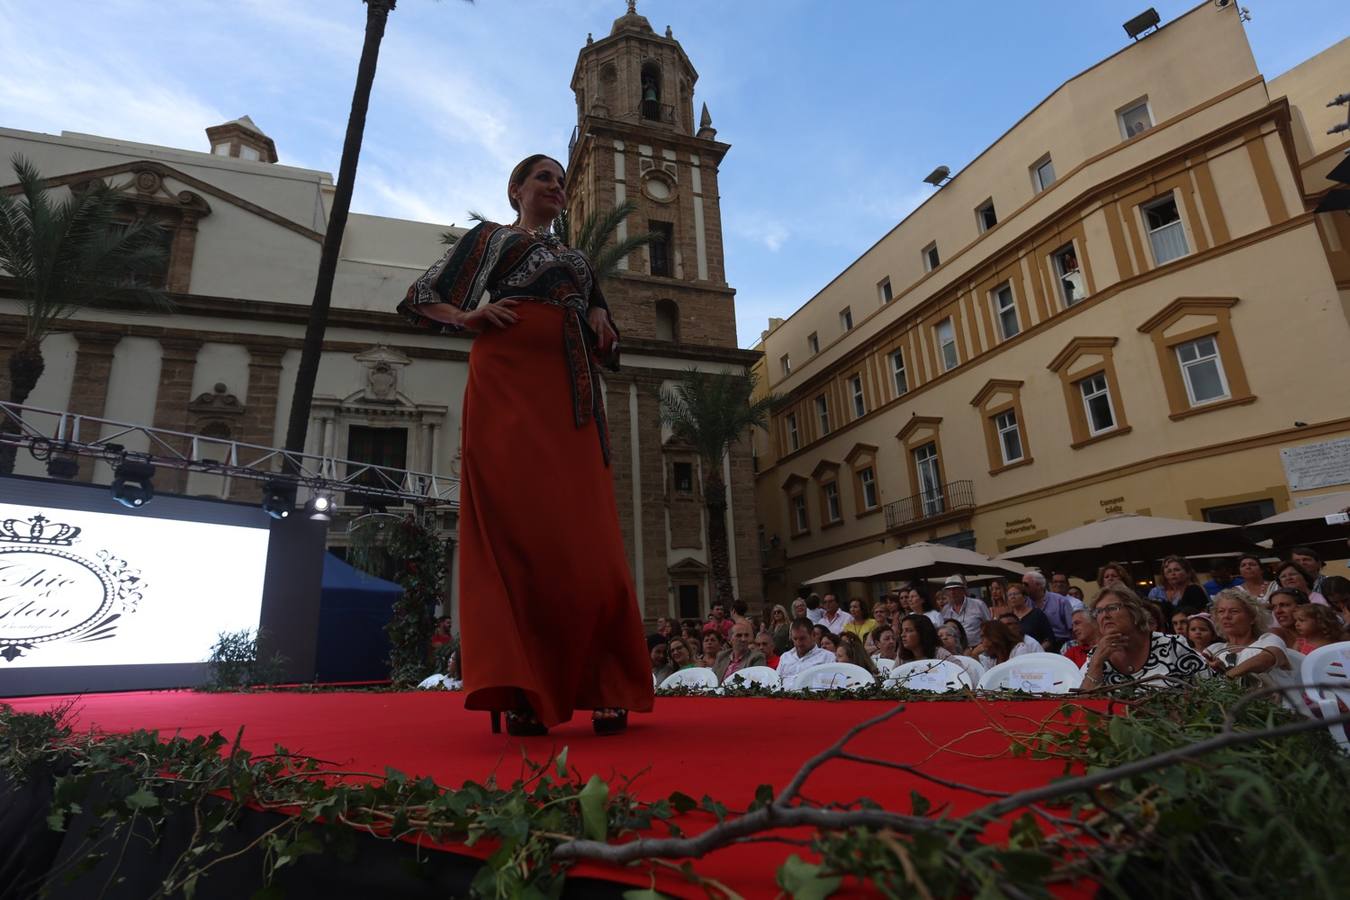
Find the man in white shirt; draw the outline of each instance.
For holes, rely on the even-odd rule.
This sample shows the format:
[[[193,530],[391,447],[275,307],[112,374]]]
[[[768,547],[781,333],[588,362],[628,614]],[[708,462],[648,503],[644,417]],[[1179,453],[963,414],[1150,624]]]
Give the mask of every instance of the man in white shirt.
[[[853,622],[852,616],[848,613],[841,610],[837,598],[834,594],[826,594],[823,601],[823,612],[817,624],[823,625],[829,629],[831,633],[838,635],[843,633],[845,626]]]
[[[791,622],[791,636],[793,647],[781,655],[777,668],[777,672],[781,683],[786,687],[789,681],[805,670],[818,665],[835,661],[836,655],[816,646],[812,634],[812,625],[808,619],[800,618]]]
[[[967,596],[964,580],[959,576],[953,575],[945,581],[943,591],[946,601],[941,610],[942,619],[955,619],[961,623],[966,632],[969,645],[974,646],[982,641],[981,624],[992,617],[987,605],[980,599]]]

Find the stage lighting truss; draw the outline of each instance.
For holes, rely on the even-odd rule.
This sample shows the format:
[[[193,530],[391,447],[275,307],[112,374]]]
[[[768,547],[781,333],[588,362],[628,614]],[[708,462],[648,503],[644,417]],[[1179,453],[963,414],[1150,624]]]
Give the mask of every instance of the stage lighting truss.
[[[270,504],[268,488],[289,488],[290,509],[295,508],[297,491],[304,487],[312,500],[323,495],[333,512],[339,496],[360,495],[363,503],[457,508],[459,504],[459,478],[455,475],[438,475],[258,445],[0,401],[0,423],[8,421],[8,429],[0,429],[0,444],[28,449],[34,458],[47,462],[52,477],[70,477],[68,461],[77,466],[79,458],[102,460],[116,467],[139,463],[145,469],[132,468],[133,475],[115,477],[114,488],[133,501],[141,496],[138,508],[154,496],[151,478],[155,469],[199,472],[221,476],[220,497],[225,500],[235,479],[264,482],[264,509],[276,518],[287,499],[274,490]],[[143,444],[146,451],[128,451],[128,445]]]
[[[114,470],[114,479],[111,486],[112,496],[121,504],[129,508],[139,508],[149,502],[154,496],[153,484],[154,466],[147,462],[124,457]]]

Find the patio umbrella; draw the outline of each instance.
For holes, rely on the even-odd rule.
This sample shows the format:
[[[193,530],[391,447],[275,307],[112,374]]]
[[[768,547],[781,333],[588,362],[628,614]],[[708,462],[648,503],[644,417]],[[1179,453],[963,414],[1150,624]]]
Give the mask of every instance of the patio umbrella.
[[[1326,516],[1345,512],[1350,506],[1350,492],[1339,492],[1316,497],[1311,503],[1246,525],[1247,534],[1258,540],[1271,539],[1278,548],[1302,545],[1319,545],[1318,550],[1326,550],[1323,555],[1334,560],[1348,557],[1346,541],[1350,538],[1350,524],[1327,524]]]
[[[1165,518],[1132,514],[1116,514],[1004,553],[999,558],[1069,573],[1083,578],[1094,578],[1098,567],[1110,561],[1129,563],[1144,562],[1151,566],[1154,560],[1170,555],[1199,556],[1251,549],[1255,547],[1237,525]]]
[[[870,580],[899,576],[924,577],[945,576],[954,574],[971,575],[994,573],[1019,576],[1026,571],[1025,567],[1016,563],[995,559],[975,551],[935,543],[919,542],[807,580],[805,584],[817,584],[837,581]]]

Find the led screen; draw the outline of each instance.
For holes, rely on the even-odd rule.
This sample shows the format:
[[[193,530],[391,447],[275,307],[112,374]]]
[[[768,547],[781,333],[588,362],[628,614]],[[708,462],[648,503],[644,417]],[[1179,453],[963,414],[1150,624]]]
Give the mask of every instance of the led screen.
[[[52,667],[143,666],[202,663],[221,632],[257,629],[261,616],[269,537],[269,528],[155,517],[153,506],[128,514],[0,501],[0,695],[5,672]]]

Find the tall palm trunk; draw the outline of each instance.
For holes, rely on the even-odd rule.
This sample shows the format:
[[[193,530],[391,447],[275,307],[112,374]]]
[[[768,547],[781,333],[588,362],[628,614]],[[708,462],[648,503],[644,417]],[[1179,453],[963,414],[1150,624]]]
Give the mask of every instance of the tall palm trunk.
[[[32,337],[25,337],[14,349],[8,361],[10,377],[10,402],[23,405],[35,387],[45,368],[45,361],[42,354],[39,340]],[[0,443],[0,474],[12,474],[17,456],[17,447]],[[20,432],[19,424],[8,415],[0,415],[0,433],[15,434]]]
[[[729,547],[726,525],[726,486],[722,475],[720,459],[714,463],[705,459],[704,497],[708,518],[708,551],[716,601],[724,604],[729,611],[735,598],[731,584]]]
[[[285,444],[286,451],[303,453],[338,259],[349,211],[370,96],[388,14],[394,9],[397,0],[365,0],[367,7],[366,31],[340,164],[334,200],[323,244],[314,295],[297,373]]]

